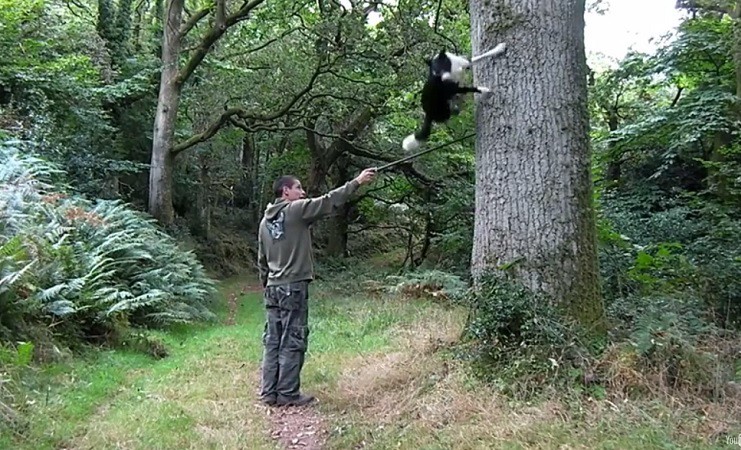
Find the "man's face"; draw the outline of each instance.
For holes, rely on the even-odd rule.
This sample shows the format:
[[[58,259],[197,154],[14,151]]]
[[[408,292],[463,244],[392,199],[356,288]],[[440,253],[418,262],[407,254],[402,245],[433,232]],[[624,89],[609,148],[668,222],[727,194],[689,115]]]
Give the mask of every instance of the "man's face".
[[[294,201],[306,197],[306,194],[302,187],[300,181],[295,181],[291,188],[283,188],[283,198],[288,201]]]

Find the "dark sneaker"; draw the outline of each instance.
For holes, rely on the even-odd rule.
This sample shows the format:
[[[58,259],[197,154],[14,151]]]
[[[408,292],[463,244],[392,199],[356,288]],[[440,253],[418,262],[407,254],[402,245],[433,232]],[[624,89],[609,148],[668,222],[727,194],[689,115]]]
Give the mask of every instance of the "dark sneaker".
[[[311,395],[306,395],[302,394],[294,398],[278,398],[276,404],[279,406],[303,406],[308,404],[314,401],[315,397]]]
[[[276,396],[265,396],[261,398],[261,401],[265,404],[272,406],[276,404]]]

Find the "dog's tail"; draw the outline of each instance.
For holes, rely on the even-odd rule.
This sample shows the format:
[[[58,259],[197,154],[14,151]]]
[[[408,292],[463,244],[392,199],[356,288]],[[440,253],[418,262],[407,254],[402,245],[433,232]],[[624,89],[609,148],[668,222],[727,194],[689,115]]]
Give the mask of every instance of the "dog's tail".
[[[483,59],[491,57],[496,57],[502,55],[506,50],[506,43],[500,43],[492,49],[480,55],[475,56],[471,59],[471,63],[475,63]]]
[[[419,148],[422,142],[427,140],[431,134],[432,128],[432,120],[427,116],[425,116],[423,123],[420,129],[413,134],[408,135],[403,141],[402,145],[403,149],[407,152],[412,152]]]

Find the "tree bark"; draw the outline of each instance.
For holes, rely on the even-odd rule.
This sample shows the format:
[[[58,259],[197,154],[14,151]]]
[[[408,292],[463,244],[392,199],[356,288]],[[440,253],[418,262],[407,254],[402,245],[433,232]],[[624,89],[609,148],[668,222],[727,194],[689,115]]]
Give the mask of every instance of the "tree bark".
[[[737,97],[741,97],[741,0],[736,0],[734,7],[730,15],[733,20],[733,55],[735,74],[736,87],[735,92]]]
[[[172,203],[172,176],[174,157],[170,150],[173,146],[174,132],[180,99],[181,85],[178,76],[178,58],[182,41],[179,32],[184,4],[184,0],[170,0],[167,4],[167,17],[165,21],[162,54],[162,69],[159,93],[153,133],[153,143],[150,170],[149,197],[149,213],[164,225],[171,225],[174,219],[174,211]]]
[[[606,180],[611,183],[618,183],[620,180],[622,172],[622,155],[614,155],[612,151],[615,146],[614,142],[611,142],[608,147],[611,158],[607,165],[605,176]],[[607,111],[608,119],[608,128],[611,133],[617,130],[619,125],[619,117],[617,111],[617,106]]]
[[[210,194],[212,186],[210,167],[206,157],[200,157],[199,180],[200,184],[196,198],[196,206],[195,229],[196,233],[207,240],[211,237],[211,203]]]
[[[587,88],[587,70],[584,46],[584,0],[473,0],[471,4],[473,54],[479,54],[505,41],[509,50],[504,58],[483,61],[473,67],[475,84],[492,88],[493,92],[479,101],[476,110],[476,212],[472,258],[472,274],[475,281],[487,272],[501,275],[500,265],[512,263],[511,274],[532,291],[545,294],[585,326],[600,335],[606,331],[599,284],[588,133]]]
[[[254,188],[254,178],[255,172],[254,168],[255,162],[255,155],[252,144],[252,134],[245,133],[242,139],[242,143],[239,160],[241,168],[241,176],[235,200],[235,206],[239,208],[244,208],[248,210],[248,217],[252,215],[249,212],[253,205]]]

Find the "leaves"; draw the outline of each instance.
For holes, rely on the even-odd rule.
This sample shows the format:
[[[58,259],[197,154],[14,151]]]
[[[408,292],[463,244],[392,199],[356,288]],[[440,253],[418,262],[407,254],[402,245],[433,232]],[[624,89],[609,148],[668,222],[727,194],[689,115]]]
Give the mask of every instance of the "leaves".
[[[12,317],[20,313],[28,320],[38,320],[45,316],[70,321],[83,328],[93,323],[107,323],[124,315],[137,325],[165,325],[174,321],[187,322],[214,318],[207,306],[215,288],[203,268],[191,253],[183,252],[171,237],[159,230],[152,219],[129,208],[120,201],[89,201],[79,197],[62,194],[42,182],[44,175],[57,171],[42,160],[5,145],[0,148],[0,183],[0,219],[0,239],[0,300],[6,295],[6,301],[0,301],[0,317]]]

